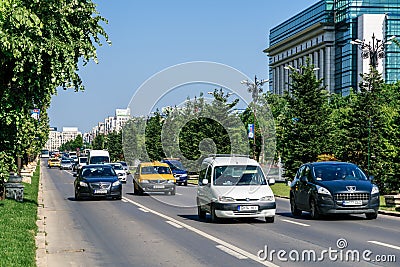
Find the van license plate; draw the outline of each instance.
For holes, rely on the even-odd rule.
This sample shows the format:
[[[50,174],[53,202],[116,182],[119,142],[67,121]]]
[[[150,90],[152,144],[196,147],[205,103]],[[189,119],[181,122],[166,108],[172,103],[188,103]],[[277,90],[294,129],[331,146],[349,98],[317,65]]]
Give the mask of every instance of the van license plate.
[[[238,211],[256,211],[258,210],[258,206],[238,206]]]
[[[107,194],[107,189],[102,189],[98,190],[96,190],[95,189],[94,194]]]
[[[346,200],[348,201],[343,201],[343,206],[358,206],[362,205],[362,200]]]

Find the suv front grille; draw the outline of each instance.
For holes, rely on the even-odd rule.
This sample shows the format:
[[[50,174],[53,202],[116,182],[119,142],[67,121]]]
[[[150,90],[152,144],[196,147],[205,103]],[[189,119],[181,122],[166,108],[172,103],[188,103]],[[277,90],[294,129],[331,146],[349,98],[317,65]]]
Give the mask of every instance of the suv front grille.
[[[369,193],[337,193],[339,194],[335,194],[335,199],[340,201],[345,200],[369,200]]]

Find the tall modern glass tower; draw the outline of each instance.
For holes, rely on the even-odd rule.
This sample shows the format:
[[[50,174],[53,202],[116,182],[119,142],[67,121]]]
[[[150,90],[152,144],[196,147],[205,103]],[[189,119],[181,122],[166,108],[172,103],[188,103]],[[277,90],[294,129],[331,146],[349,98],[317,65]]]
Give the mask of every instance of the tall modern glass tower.
[[[316,73],[318,78],[323,78],[324,84],[331,93],[339,93],[345,95],[349,93],[350,89],[357,90],[360,79],[360,73],[369,72],[369,60],[362,58],[358,47],[349,43],[353,40],[358,39],[372,42],[372,35],[383,42],[393,35],[400,37],[400,0],[320,0],[313,5],[270,30],[269,41],[269,47],[263,51],[268,53],[270,71],[269,75],[270,81],[270,90],[277,94],[281,94],[288,89],[289,79],[289,71],[284,67],[288,65],[296,68],[304,64],[308,56],[317,69]],[[386,82],[395,82],[400,79],[400,49],[396,44],[385,46],[385,58],[379,60],[377,69],[382,73]]]

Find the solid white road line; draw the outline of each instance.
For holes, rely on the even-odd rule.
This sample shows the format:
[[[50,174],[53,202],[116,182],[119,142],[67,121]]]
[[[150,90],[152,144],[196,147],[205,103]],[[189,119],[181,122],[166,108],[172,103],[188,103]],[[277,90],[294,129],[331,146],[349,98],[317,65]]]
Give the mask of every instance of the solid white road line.
[[[175,194],[178,195],[182,195],[184,194],[178,193]]]
[[[147,213],[150,211],[144,208],[139,208],[139,210],[141,210],[143,212]],[[125,200],[128,202],[130,202],[130,201],[124,198],[122,199]]]
[[[285,219],[280,220],[282,221],[298,225],[306,227],[310,226],[310,225],[302,223],[300,223],[298,222]]]
[[[128,203],[129,202],[124,199],[122,199],[122,202]]]
[[[245,259],[249,258],[239,253],[237,253],[237,252],[226,247],[221,245],[217,245],[216,247],[221,250],[239,259]]]
[[[181,228],[180,229],[184,227],[182,226],[181,225],[171,221],[166,221],[167,223],[177,228]]]
[[[248,252],[242,249],[213,236],[202,231],[189,225],[179,221],[173,218],[156,211],[148,208],[141,204],[125,197],[122,198],[125,199],[129,202],[156,215],[170,221],[174,222],[191,231],[218,244],[226,247],[234,251],[247,257],[252,260],[257,262],[265,266],[275,267],[279,266],[269,261],[264,261],[260,259],[255,255]]]
[[[374,244],[383,246],[391,248],[398,250],[400,250],[400,247],[398,246],[393,245],[377,241],[369,241],[367,242],[372,243]]]

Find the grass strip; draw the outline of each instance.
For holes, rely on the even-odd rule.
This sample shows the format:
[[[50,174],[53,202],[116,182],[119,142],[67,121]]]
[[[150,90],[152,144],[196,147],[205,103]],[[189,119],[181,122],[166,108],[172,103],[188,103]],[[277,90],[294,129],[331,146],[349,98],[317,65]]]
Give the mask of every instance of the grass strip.
[[[40,166],[38,165],[32,179],[31,184],[24,183],[24,202],[18,202],[9,198],[0,202],[0,267],[13,266],[20,267],[36,266],[35,258],[36,254],[35,237],[37,230],[36,219],[37,221],[37,207],[38,189],[40,170]]]
[[[290,194],[290,187],[285,183],[276,183],[270,186],[275,196],[281,197],[285,197],[289,198]]]

